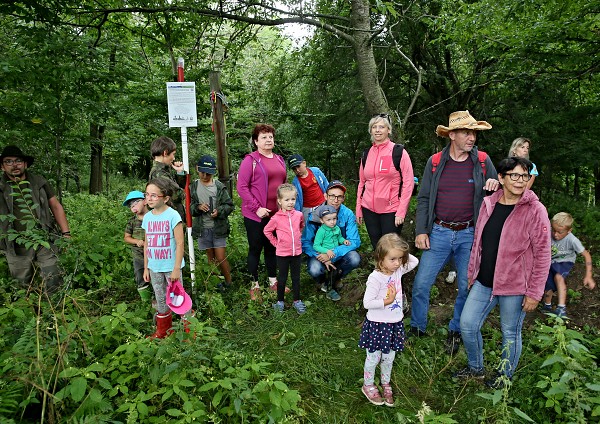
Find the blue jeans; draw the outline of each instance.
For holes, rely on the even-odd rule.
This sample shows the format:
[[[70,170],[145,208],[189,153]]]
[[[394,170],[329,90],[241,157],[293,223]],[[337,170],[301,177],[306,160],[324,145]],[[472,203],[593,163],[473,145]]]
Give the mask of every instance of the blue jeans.
[[[461,322],[461,333],[470,369],[479,370],[484,370],[483,347],[483,341],[481,333],[481,328],[490,311],[499,304],[502,336],[502,365],[499,371],[511,379],[518,365],[522,347],[521,331],[525,313],[522,308],[524,295],[492,296],[492,289],[484,286],[476,280],[470,291],[462,313]]]
[[[341,257],[333,259],[333,263],[337,269],[341,269],[342,273],[340,278],[342,278],[350,272],[358,267],[360,264],[361,259],[359,254],[355,251],[351,251]],[[308,273],[315,281],[322,283],[326,272],[326,266],[314,257],[308,257],[307,269]]]
[[[467,271],[474,234],[474,226],[460,231],[456,231],[434,224],[432,230],[429,235],[430,249],[423,251],[416,276],[413,284],[412,299],[411,327],[415,327],[424,332],[426,331],[431,287],[435,282],[437,275],[452,257],[456,266],[458,289],[458,294],[455,301],[453,317],[449,325],[449,330],[460,332],[460,318],[468,292]]]

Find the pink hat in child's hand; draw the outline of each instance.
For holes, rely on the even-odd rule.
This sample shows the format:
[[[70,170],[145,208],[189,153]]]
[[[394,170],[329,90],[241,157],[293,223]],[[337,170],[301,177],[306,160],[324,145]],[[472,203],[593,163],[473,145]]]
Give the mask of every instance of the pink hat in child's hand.
[[[169,281],[166,293],[166,303],[169,308],[176,314],[183,315],[192,309],[192,300],[190,296],[186,293],[180,280]]]

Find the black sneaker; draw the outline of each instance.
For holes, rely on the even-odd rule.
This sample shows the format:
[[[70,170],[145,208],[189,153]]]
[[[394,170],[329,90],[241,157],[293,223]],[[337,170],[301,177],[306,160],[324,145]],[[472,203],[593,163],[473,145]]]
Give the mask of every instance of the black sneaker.
[[[482,379],[485,377],[485,373],[483,369],[478,371],[468,366],[458,371],[453,374],[453,378],[466,379],[464,378]]]
[[[409,332],[410,332],[410,336],[417,337],[423,337],[427,336],[427,332],[423,331],[416,327],[411,326]]]
[[[495,374],[497,375],[493,378],[485,381],[485,385],[490,388],[496,390],[502,390],[511,385],[511,379],[506,376],[502,374]]]
[[[456,354],[462,341],[461,334],[458,332],[450,330],[447,339],[445,343],[445,351],[450,355]]]

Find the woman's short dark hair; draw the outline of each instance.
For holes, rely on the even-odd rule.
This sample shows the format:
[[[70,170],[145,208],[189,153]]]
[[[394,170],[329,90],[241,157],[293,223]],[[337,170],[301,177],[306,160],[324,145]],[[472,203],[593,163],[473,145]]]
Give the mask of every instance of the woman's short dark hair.
[[[257,124],[256,124],[252,133],[252,140],[254,144],[255,144],[257,140],[260,133],[272,133],[274,137],[275,135],[275,129],[272,125],[268,124],[261,123]]]
[[[520,165],[522,168],[526,169],[529,174],[533,168],[533,164],[527,159],[519,157],[509,157],[504,159],[503,159],[497,164],[496,169],[497,173],[504,175],[515,168]]]

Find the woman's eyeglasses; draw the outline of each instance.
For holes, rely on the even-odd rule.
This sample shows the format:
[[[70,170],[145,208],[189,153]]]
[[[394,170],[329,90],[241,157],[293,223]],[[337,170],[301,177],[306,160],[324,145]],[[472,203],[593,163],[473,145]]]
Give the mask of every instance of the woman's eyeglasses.
[[[166,197],[163,195],[158,195],[154,193],[144,193],[145,198],[153,200],[155,200],[159,198]]]
[[[520,177],[524,182],[528,182],[531,178],[531,175],[527,173],[528,174],[512,173],[508,173],[504,175],[506,175],[509,176],[512,181],[518,181]]]

